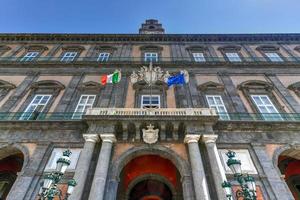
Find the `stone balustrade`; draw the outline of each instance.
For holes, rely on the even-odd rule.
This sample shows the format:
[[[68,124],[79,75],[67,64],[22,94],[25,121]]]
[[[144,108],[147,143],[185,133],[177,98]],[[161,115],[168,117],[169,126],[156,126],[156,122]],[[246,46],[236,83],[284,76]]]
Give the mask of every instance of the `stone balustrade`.
[[[217,116],[217,112],[213,109],[207,108],[165,108],[153,109],[131,108],[90,108],[92,109],[88,109],[85,115],[89,115],[108,116]]]

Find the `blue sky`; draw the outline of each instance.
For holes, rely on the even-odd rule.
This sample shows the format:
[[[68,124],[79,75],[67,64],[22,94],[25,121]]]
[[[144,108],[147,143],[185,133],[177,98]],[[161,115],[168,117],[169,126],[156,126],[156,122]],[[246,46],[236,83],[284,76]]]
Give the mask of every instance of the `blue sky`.
[[[0,32],[3,33],[66,33],[137,33],[138,28],[143,21],[148,18],[154,18],[160,20],[168,33],[300,33],[300,0],[104,0],[1,0],[0,9]]]

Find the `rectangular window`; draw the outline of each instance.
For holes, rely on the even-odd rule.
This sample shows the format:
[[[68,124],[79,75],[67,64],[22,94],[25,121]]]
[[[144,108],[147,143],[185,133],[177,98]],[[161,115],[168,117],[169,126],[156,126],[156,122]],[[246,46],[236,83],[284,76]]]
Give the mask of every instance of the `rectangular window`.
[[[77,52],[65,52],[62,58],[61,57],[61,61],[65,62],[69,62],[74,60],[76,58],[77,54]]]
[[[61,157],[63,153],[66,149],[62,148],[54,148],[49,159],[47,164],[45,168],[45,171],[54,171],[56,168],[56,161]],[[67,169],[69,171],[73,171],[77,168],[76,167],[81,151],[81,149],[71,149],[69,150],[73,153],[70,156],[71,163],[70,164]]]
[[[158,95],[142,95],[141,102],[141,108],[160,108],[160,96]]]
[[[265,120],[272,121],[276,121],[280,120],[281,121],[283,120],[281,116],[276,108],[270,100],[268,96],[266,95],[251,95],[251,97],[257,107],[259,111],[262,115]]]
[[[234,52],[235,53],[230,53],[228,52],[224,54],[226,55],[226,56],[230,62],[241,62],[241,58],[240,58],[239,54]]]
[[[205,62],[206,61],[203,53],[192,53],[193,57],[195,62]]]
[[[225,106],[223,102],[222,97],[218,95],[206,95],[206,97],[209,107],[215,109],[219,115],[220,117],[220,119],[224,120],[228,120],[230,119]]]
[[[107,53],[103,52],[101,54],[100,52],[97,60],[98,61],[103,62],[107,62],[109,60],[110,54],[111,53]]]
[[[35,120],[44,109],[49,101],[52,95],[35,95],[35,96],[31,102],[27,107],[25,111],[20,118],[20,120]]]
[[[269,61],[276,62],[283,62],[283,60],[277,53],[273,52],[269,52],[264,54],[271,60]]]
[[[35,57],[36,58],[38,56],[39,52],[27,52],[21,59],[21,61],[26,62],[33,61]]]
[[[158,60],[158,53],[148,52],[147,51],[144,55],[144,61],[149,62],[157,62]]]
[[[72,117],[72,119],[81,119],[83,114],[85,113],[88,108],[92,108],[93,105],[96,97],[96,95],[81,95],[81,96],[78,103],[74,113]]]

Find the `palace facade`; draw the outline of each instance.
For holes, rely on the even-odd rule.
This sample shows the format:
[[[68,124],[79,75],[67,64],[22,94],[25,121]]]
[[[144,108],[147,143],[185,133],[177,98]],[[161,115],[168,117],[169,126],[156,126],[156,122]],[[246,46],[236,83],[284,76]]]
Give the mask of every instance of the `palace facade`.
[[[78,183],[69,199],[76,200],[207,200],[226,199],[221,183],[225,180],[232,181],[234,192],[240,188],[226,164],[227,160],[225,153],[229,150],[235,151],[242,164],[242,171],[255,177],[257,200],[285,200],[300,199],[300,34],[166,34],[162,25],[156,20],[146,20],[139,30],[139,34],[0,34],[0,199],[17,200],[28,200],[37,199],[43,175],[55,169],[57,159],[66,148],[72,150],[71,163],[59,187],[65,194],[67,180],[73,177]],[[162,80],[156,80],[151,86],[142,75],[141,66],[145,70],[149,69],[149,63],[164,73],[174,75],[185,69],[190,77],[188,83],[169,86]],[[121,80],[116,83],[101,84],[101,77],[106,74],[111,74],[117,69],[121,70]],[[141,78],[133,82],[133,72],[140,73]]]

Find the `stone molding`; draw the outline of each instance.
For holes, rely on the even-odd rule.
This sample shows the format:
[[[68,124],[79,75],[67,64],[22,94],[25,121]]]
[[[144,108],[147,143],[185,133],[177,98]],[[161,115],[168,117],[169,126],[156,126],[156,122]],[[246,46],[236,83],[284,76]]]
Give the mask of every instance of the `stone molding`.
[[[185,134],[184,143],[189,143],[187,144],[192,143],[198,143],[199,140],[201,136],[200,134],[187,134],[186,136]]]
[[[206,42],[210,41],[215,42],[230,41],[228,42],[237,41],[259,42],[270,41],[294,41],[300,41],[300,34],[216,34],[173,34],[151,35],[147,35],[147,37],[141,34],[71,34],[73,35],[67,34],[0,34],[0,41],[53,41],[84,42],[88,41],[92,43],[99,41],[163,41],[176,41],[174,42],[183,41],[190,41],[195,42],[199,41]]]
[[[201,142],[202,141],[207,144],[208,143],[216,143],[216,141],[218,137],[218,135],[212,134],[203,134],[201,138]]]
[[[83,137],[87,143],[88,142],[96,143],[100,141],[99,135],[97,134],[83,134]]]
[[[102,139],[102,143],[103,142],[115,143],[117,140],[114,134],[99,134],[101,139]]]

